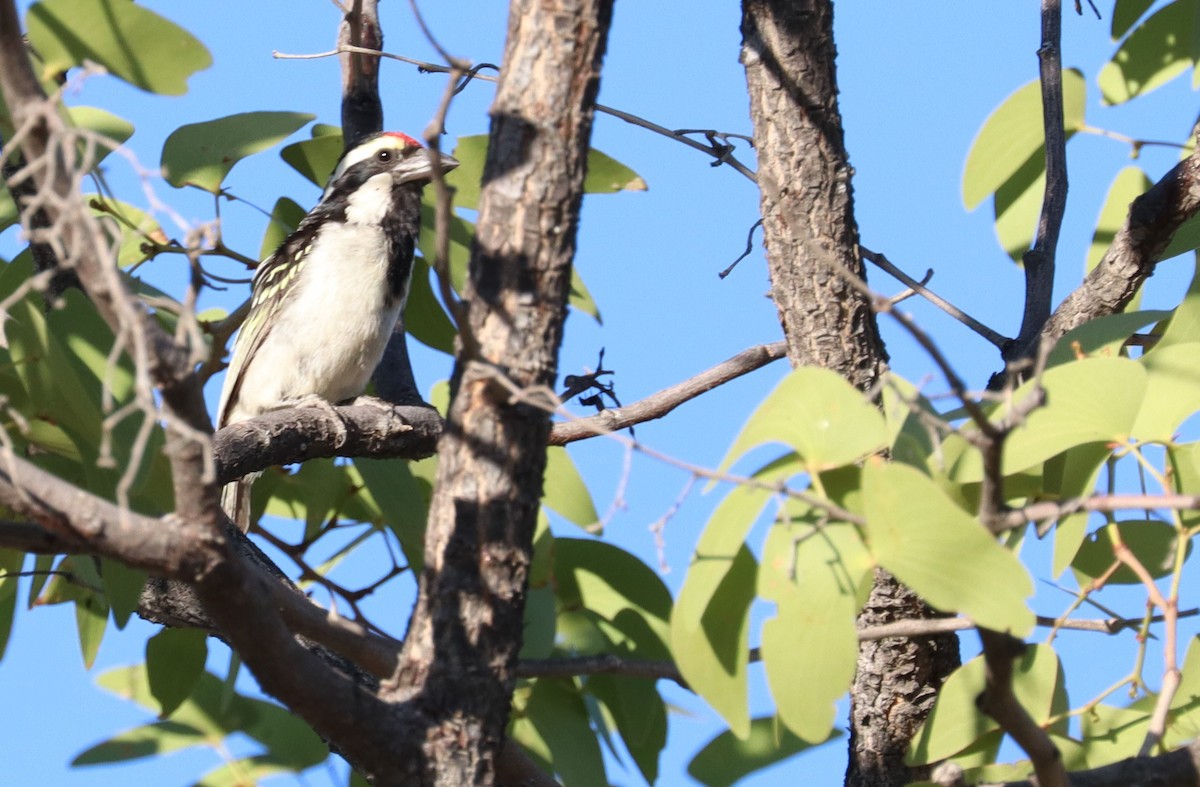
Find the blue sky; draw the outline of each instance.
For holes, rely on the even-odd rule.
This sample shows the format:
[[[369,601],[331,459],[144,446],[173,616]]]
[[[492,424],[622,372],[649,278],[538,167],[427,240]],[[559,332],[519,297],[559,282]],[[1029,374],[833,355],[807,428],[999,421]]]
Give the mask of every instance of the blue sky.
[[[971,140],[992,108],[1037,74],[1038,20],[1036,4],[941,2],[838,4],[839,83],[862,242],[918,277],[931,266],[933,289],[1004,334],[1016,333],[1024,279],[994,239],[990,202],[971,214],[961,205],[961,171]],[[650,190],[586,199],[576,264],[604,313],[603,326],[578,313],[570,316],[560,368],[566,374],[592,367],[602,346],[622,401],[630,402],[701,371],[747,347],[780,338],[759,248],[724,281],[715,275],[740,254],[759,207],[754,184],[683,146],[606,116],[597,117],[593,145],[638,171]],[[215,66],[193,78],[188,96],[151,97],[110,78],[91,78],[69,97],[72,103],[101,105],[136,124],[130,146],[144,167],[156,169],[163,140],[176,126],[258,108],[313,112],[321,123],[339,123],[337,60],[276,60],[271,52],[312,53],[332,49],[338,14],[330,2],[275,2],[186,4],[146,3],[199,36],[214,54]],[[149,625],[134,623],[124,632],[109,631],[92,674],[83,671],[70,608],[58,607],[20,614],[0,674],[0,742],[5,783],[60,785],[186,784],[221,761],[211,750],[192,751],[129,766],[69,770],[70,757],[99,740],[149,720],[142,710],[92,688],[94,673],[140,660]],[[599,100],[670,128],[694,127],[750,134],[735,2],[618,2]],[[639,427],[637,437],[657,450],[703,466],[717,465],[749,412],[787,370],[779,363],[685,406],[665,420]],[[1059,256],[1057,299],[1077,283],[1108,182],[1128,160],[1127,146],[1082,134],[1068,144],[1071,188]],[[633,458],[621,506],[613,509],[606,536],[656,567],[661,563],[649,526],[670,511],[688,483],[685,473],[640,456]],[[1194,120],[1196,101],[1185,80],[1126,107],[1102,108],[1094,82],[1089,85],[1088,121],[1129,134],[1181,140]],[[506,13],[502,3],[425,3],[426,20],[447,50],[476,62],[500,61]],[[382,87],[387,127],[419,135],[431,117],[445,82],[398,63],[384,62]],[[320,193],[269,152],[238,164],[226,185],[246,201],[268,208],[281,193],[310,206]],[[686,784],[686,762],[724,725],[694,697],[669,689],[668,697],[686,712],[673,717],[660,783]],[[999,363],[990,346],[918,299],[906,303],[972,385],[980,388]],[[693,543],[719,496],[695,488],[665,525],[664,579],[674,591],[682,581]],[[625,471],[625,450],[613,442],[591,441],[572,450],[601,512],[611,509]],[[1092,76],[1113,51],[1108,21],[1066,13],[1062,60]],[[840,784],[845,748],[835,743],[750,778],[744,784]],[[387,51],[432,60],[437,56],[414,27],[406,2],[382,6]],[[1092,668],[1108,659],[1108,643],[1067,638],[1087,653],[1066,662],[1080,700],[1123,673]],[[477,82],[456,99],[447,124],[451,136],[485,133],[492,87]],[[234,203],[223,210],[227,243],[255,256],[265,220],[252,208]],[[893,367],[909,380],[922,381],[934,371],[930,361],[885,322]],[[1192,266],[1181,260],[1165,265],[1150,285],[1147,307],[1170,303],[1186,286]],[[153,189],[190,222],[212,219],[212,200],[159,183]],[[449,358],[419,349],[415,354],[416,377],[425,389],[449,373]],[[1175,162],[1174,152],[1150,150],[1140,162],[1154,180]],[[1035,605],[1040,613],[1057,614],[1068,598],[1043,590]],[[316,770],[296,784],[344,784],[344,774]],[[614,765],[609,774],[614,784],[639,785],[641,778]],[[873,269],[869,281],[886,294],[903,288]],[[1048,561],[1035,544],[1026,553],[1044,576]],[[0,255],[10,255],[18,243],[11,232],[0,237]],[[760,680],[756,678],[755,711],[770,709]],[[215,294],[205,305],[236,304],[232,294]],[[209,668],[223,673],[226,658],[214,649]],[[555,523],[557,533],[574,536],[570,524]]]

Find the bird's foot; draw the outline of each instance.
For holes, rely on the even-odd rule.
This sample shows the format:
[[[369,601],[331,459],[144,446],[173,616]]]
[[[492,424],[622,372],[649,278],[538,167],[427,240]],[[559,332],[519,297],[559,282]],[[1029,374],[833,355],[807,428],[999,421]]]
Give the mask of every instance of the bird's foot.
[[[336,445],[340,447],[348,441],[348,429],[344,418],[333,403],[316,394],[309,394],[304,396],[279,402],[272,410],[299,408],[314,408],[322,411],[331,416],[334,422],[337,436]]]

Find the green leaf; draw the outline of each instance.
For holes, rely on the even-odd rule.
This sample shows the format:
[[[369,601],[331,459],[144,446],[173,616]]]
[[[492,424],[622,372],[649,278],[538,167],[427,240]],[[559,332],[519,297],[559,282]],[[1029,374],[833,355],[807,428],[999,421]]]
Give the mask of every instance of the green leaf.
[[[315,126],[312,138],[291,144],[283,148],[280,153],[281,158],[300,174],[320,188],[324,188],[343,152],[344,142],[340,129],[337,133],[318,135]]]
[[[598,740],[588,722],[588,714],[578,690],[573,681],[542,678],[535,682],[524,713],[548,748],[549,760],[554,771],[561,776],[565,784],[587,787],[607,787],[608,783]]]
[[[420,572],[423,566],[425,525],[427,517],[430,492],[426,485],[413,476],[408,464],[401,460],[376,460],[365,458],[356,458],[353,462],[365,485],[362,494],[382,512],[384,523],[396,535],[410,567],[415,572]]]
[[[605,675],[595,675],[587,679],[586,690],[601,701],[610,714],[622,739],[648,784],[654,784],[658,774],[658,761],[660,753],[665,746],[667,734],[667,720],[666,707],[653,680]]]
[[[247,787],[247,785],[258,785],[261,781],[278,774],[292,770],[269,755],[261,755],[240,759],[232,760],[205,774],[201,778],[193,787]]]
[[[1116,0],[1112,13],[1111,34],[1113,40],[1121,39],[1141,17],[1155,0]]]
[[[749,648],[749,606],[754,599],[757,565],[752,553],[742,543],[720,549],[710,548],[709,543],[720,544],[709,535],[719,517],[740,518],[747,514],[746,529],[752,524],[767,497],[761,491],[738,487],[721,503],[701,538],[671,618],[671,648],[676,664],[692,689],[702,696],[722,717],[738,737],[744,738],[750,734],[747,679]]]
[[[1033,80],[1009,96],[987,119],[972,144],[964,170],[963,181],[963,200],[968,210],[973,210],[989,195],[995,192],[1037,154],[1044,144],[1040,81]],[[1086,84],[1082,73],[1074,69],[1065,69],[1063,73],[1064,130],[1070,135],[1083,125],[1086,99]]]
[[[124,268],[146,260],[149,256],[141,247],[147,243],[166,244],[169,240],[158,221],[140,209],[127,203],[100,195],[88,195],[88,205],[112,238],[120,237],[120,244],[117,251],[117,264]]]
[[[688,765],[688,775],[709,787],[729,787],[751,773],[784,760],[807,749],[812,745],[799,738],[784,728],[772,716],[752,720],[747,735],[738,736],[731,731],[723,732],[708,742]],[[839,737],[839,733],[833,733],[827,740]]]
[[[641,658],[662,659],[670,657],[667,645],[672,603],[670,593],[656,573],[634,556],[609,543],[584,539],[556,538],[554,542],[554,584],[561,609],[567,610],[585,609],[613,624],[617,629],[609,634],[623,640],[623,648]]]
[[[1146,386],[1146,372],[1138,362],[1125,358],[1088,358],[1048,369],[1041,380],[1045,393],[1045,404],[1028,415],[1010,435],[1005,446],[1002,471],[1007,475],[1030,467],[1074,446],[1095,442],[1121,442],[1128,438],[1141,407]],[[959,483],[979,482],[982,478],[982,463],[978,451],[970,451],[963,455],[952,470],[952,477]],[[1037,383],[1030,380],[1011,396],[1011,403],[1023,403]],[[994,421],[1005,413],[1001,407],[993,417]]]
[[[1023,265],[1024,254],[1031,248],[1044,197],[1045,179],[1044,148],[1039,148],[1011,177],[996,189],[993,207],[995,218],[995,232],[1000,245],[1015,263]]]
[[[960,611],[979,625],[1024,637],[1031,629],[1035,620],[1025,601],[1033,592],[1032,582],[1022,563],[1010,552],[1000,545],[980,524],[951,501],[929,478],[910,467],[873,459],[867,462],[863,474],[863,505],[867,520],[867,543],[879,564],[913,589],[931,605],[943,611]]]
[[[42,78],[49,79],[89,60],[104,66],[110,73],[148,92],[170,95],[182,95],[187,91],[187,79],[193,74],[210,66],[213,60],[204,45],[185,30],[150,10],[127,0],[43,0],[30,6],[26,21],[29,40],[44,62]]]
[[[74,767],[121,762],[160,755],[186,748],[211,743],[204,733],[190,726],[173,721],[161,721],[128,730],[89,748],[77,755],[70,764]]]
[[[588,155],[587,171],[583,188],[584,192],[593,194],[614,193],[624,190],[633,191],[646,191],[647,186],[644,180],[633,170],[600,151],[591,148]]]
[[[1045,493],[1053,498],[1062,500],[1085,496],[1095,489],[1097,481],[1107,459],[1111,454],[1111,450],[1105,443],[1094,443],[1076,447],[1046,462],[1045,475]],[[1055,528],[1052,576],[1057,577],[1069,566],[1086,536],[1090,515],[1087,511],[1060,518]]]
[[[146,572],[128,567],[117,561],[101,558],[101,576],[105,594],[112,608],[114,621],[119,629],[123,629],[130,617],[137,609],[147,576]]]
[[[264,233],[259,255],[259,260],[266,260],[286,239],[293,232],[297,229],[307,212],[299,204],[287,197],[281,197],[276,202],[272,210],[271,215]]]
[[[1092,242],[1087,257],[1086,270],[1091,271],[1100,261],[1109,248],[1117,233],[1125,223],[1132,201],[1147,191],[1152,184],[1142,169],[1136,166],[1126,166],[1115,177],[1109,189],[1097,223]],[[1129,309],[1136,309],[1137,305],[1130,305]]]
[[[24,562],[24,553],[9,549],[0,549],[0,661],[3,658],[11,631],[15,614],[19,577],[14,576],[20,572]]]
[[[165,628],[148,640],[146,646],[146,665],[149,687],[160,708],[160,718],[168,717],[191,695],[203,673],[207,655],[207,634],[201,630]]]
[[[591,532],[599,532],[599,516],[595,509],[590,493],[569,454],[563,446],[552,446],[547,449],[547,461],[543,485],[543,504],[574,524]]]
[[[1165,522],[1154,520],[1130,520],[1108,525],[1093,534],[1091,538],[1084,542],[1071,565],[1076,572],[1082,585],[1105,574],[1117,561],[1113,551],[1112,533],[1119,533],[1122,541],[1153,577],[1162,577],[1172,573],[1178,534],[1175,528]],[[1128,567],[1123,565],[1106,579],[1106,584],[1140,584],[1139,577]],[[1190,541],[1187,550],[1190,554]]]
[[[292,112],[248,112],[199,123],[184,125],[172,132],[163,145],[162,164],[167,181],[177,187],[191,185],[216,194],[220,192],[225,178],[238,161],[275,145],[313,119],[314,115]]]
[[[309,726],[291,711],[273,703],[238,696],[235,701],[244,706],[248,721],[240,729],[267,748],[270,761],[292,771],[299,772],[322,762],[329,756],[329,749]]]
[[[1108,104],[1119,104],[1152,91],[1188,70],[1192,64],[1192,36],[1181,33],[1192,29],[1193,2],[1178,1],[1166,4],[1141,24],[1121,45],[1110,61],[1101,69],[1098,80],[1104,102]]]
[[[78,635],[85,668],[90,670],[93,665],[101,642],[107,627],[108,615],[108,605],[101,595],[93,593],[85,593],[76,601],[75,612]],[[83,565],[83,560],[78,565]]]
[[[1099,703],[1081,715],[1081,730],[1088,747],[1088,763],[1098,766],[1137,756],[1149,730],[1151,711],[1134,708],[1121,708]]]
[[[1156,346],[1156,350],[1160,350],[1171,345],[1200,342],[1200,260],[1198,260],[1194,274],[1188,290],[1179,306],[1177,307],[1160,340]]]
[[[1132,431],[1132,436],[1143,442],[1170,442],[1175,439],[1175,433],[1189,417],[1195,414],[1200,406],[1200,372],[1195,361],[1200,355],[1200,341],[1157,347],[1138,360],[1147,370],[1147,386],[1143,404]]]
[[[932,712],[913,738],[908,759],[910,765],[933,763],[958,754],[999,728],[998,724],[979,710],[976,703],[985,686],[985,664],[982,656],[978,656],[955,670],[942,686]],[[1052,648],[1046,645],[1035,645],[1028,648],[1014,663],[1013,689],[1020,704],[1038,725],[1045,725],[1053,715],[1066,708],[1066,699],[1062,688],[1064,677],[1057,656]]]
[[[568,300],[569,305],[575,309],[589,315],[599,323],[603,323],[598,306],[575,266],[572,266],[570,290]]]
[[[887,443],[887,433],[882,414],[862,394],[834,371],[817,367],[799,367],[788,374],[757,408],[733,443],[721,465],[722,472],[750,449],[766,443],[782,443],[795,450],[808,471],[815,472],[844,465],[884,448]]]
[[[99,142],[89,151],[87,143],[80,143],[81,159],[87,163],[85,169],[91,169],[108,155],[116,147],[127,141],[134,132],[134,126],[124,119],[103,109],[85,106],[74,106],[66,109],[70,122],[78,128],[95,132],[112,143],[111,147]]]
[[[1200,216],[1192,216],[1177,229],[1168,246],[1158,257],[1158,261],[1167,260],[1171,258],[1200,248]]]
[[[1134,311],[1108,315],[1089,321],[1067,332],[1056,344],[1047,359],[1047,366],[1058,366],[1077,359],[1081,356],[1096,356],[1117,357],[1128,338],[1140,330],[1170,317],[1172,313],[1165,311]]]
[[[761,637],[761,652],[768,682],[780,719],[799,737],[814,744],[828,739],[836,716],[836,701],[847,691],[854,673],[858,643],[855,621],[859,609],[858,590],[871,574],[872,561],[855,529],[847,525],[816,528],[775,525],[764,546],[758,581],[758,595],[776,604],[777,614],[764,622]]]
[[[417,256],[414,261],[414,267],[409,296],[404,315],[406,331],[414,338],[431,348],[452,355],[457,330],[446,314],[439,300],[434,294],[431,282],[432,271],[423,257]]]
[[[478,209],[484,168],[488,144],[488,135],[459,137],[452,154],[460,163],[459,167],[447,174],[446,181],[455,191],[454,201],[456,205],[471,209]],[[584,188],[584,193],[613,193],[624,190],[642,191],[647,189],[645,181],[632,170],[604,153],[593,149],[589,153]]]

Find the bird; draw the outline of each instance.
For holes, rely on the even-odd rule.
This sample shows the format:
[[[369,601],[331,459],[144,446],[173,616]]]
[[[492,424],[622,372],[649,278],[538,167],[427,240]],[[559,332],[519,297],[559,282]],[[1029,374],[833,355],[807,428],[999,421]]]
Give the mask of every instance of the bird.
[[[235,340],[217,411],[218,429],[276,409],[298,405],[332,405],[361,395],[381,359],[409,294],[415,248],[421,222],[421,192],[434,176],[434,162],[443,174],[457,167],[459,162],[447,154],[432,153],[414,138],[399,132],[383,132],[371,135],[342,154],[318,202],[280,246],[255,271],[249,312]],[[250,488],[258,473],[227,484],[222,492],[222,507],[243,533],[250,525]]]

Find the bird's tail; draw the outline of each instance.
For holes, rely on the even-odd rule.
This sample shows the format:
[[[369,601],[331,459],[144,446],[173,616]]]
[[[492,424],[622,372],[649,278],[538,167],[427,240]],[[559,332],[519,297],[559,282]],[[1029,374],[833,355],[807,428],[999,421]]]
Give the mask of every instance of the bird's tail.
[[[251,497],[252,485],[261,473],[254,473],[226,485],[222,488],[221,502],[222,508],[242,533],[248,533],[251,517]]]

